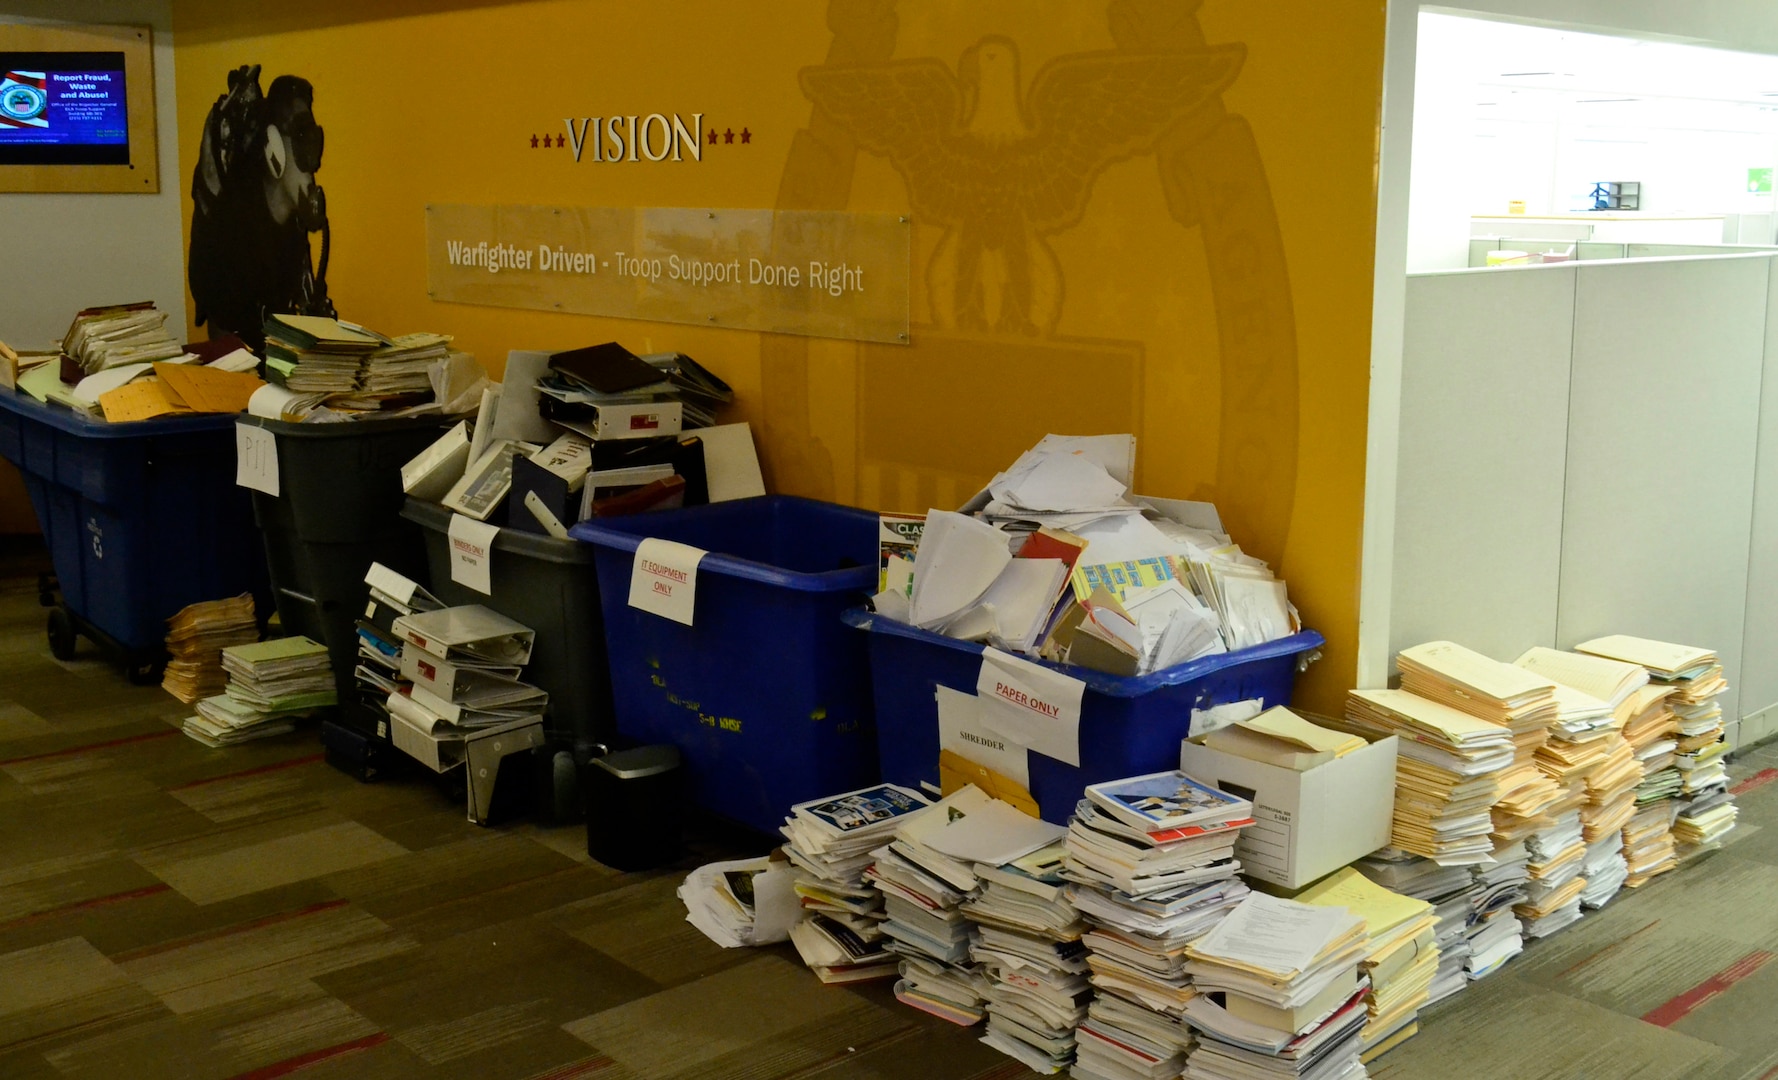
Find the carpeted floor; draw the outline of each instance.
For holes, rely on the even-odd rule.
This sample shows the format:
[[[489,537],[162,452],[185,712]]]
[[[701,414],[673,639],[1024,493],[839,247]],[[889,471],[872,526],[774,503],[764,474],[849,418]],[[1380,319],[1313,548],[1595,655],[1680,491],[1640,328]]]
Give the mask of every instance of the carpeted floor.
[[[1028,1075],[965,1032],[896,1004],[885,987],[823,988],[786,947],[722,951],[686,924],[673,890],[686,867],[733,851],[734,840],[701,842],[679,869],[623,876],[587,860],[580,828],[480,827],[421,777],[362,786],[324,763],[313,731],[226,751],[207,750],[175,730],[187,710],[157,688],[135,688],[87,647],[69,664],[49,657],[33,577],[0,580],[0,1078],[98,1076],[110,1080],[312,1077],[552,1078],[706,1077],[946,1080]],[[1778,815],[1778,751],[1757,751],[1736,764],[1745,824],[1730,847],[1609,906],[1423,1018],[1423,1035],[1372,1067],[1385,1080],[1778,1078],[1778,888],[1778,830],[1758,828]]]

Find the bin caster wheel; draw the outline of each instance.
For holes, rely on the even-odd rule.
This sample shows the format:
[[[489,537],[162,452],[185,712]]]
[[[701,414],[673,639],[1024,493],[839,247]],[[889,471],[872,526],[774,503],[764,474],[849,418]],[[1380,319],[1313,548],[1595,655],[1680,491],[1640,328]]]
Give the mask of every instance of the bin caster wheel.
[[[47,635],[51,653],[57,660],[72,660],[76,654],[77,633],[71,618],[65,610],[58,607],[50,611],[47,624]]]
[[[139,686],[156,685],[162,680],[164,673],[164,664],[158,661],[130,665],[126,670],[127,678],[131,684]]]
[[[56,602],[54,592],[45,590],[39,592],[39,603],[41,607],[48,608],[54,607]]]
[[[39,573],[38,577],[39,593],[39,603],[41,607],[49,608],[57,606],[55,581],[51,575]]]

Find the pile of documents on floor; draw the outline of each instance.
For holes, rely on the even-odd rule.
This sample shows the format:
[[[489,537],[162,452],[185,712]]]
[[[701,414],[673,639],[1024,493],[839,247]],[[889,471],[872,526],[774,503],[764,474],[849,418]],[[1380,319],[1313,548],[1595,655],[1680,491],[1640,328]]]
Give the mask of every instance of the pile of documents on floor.
[[[790,938],[805,963],[825,983],[844,983],[897,976],[900,956],[888,948],[889,939],[882,926],[885,917],[883,895],[865,875],[876,860],[875,850],[891,840],[903,822],[932,805],[921,793],[895,785],[884,784],[796,805],[780,830],[788,841],[782,851],[798,869],[793,888],[803,907],[803,917],[790,929]]]
[[[1658,792],[1672,796],[1669,809],[1670,835],[1675,847],[1673,861],[1660,857],[1665,852],[1655,832],[1657,800],[1637,797],[1641,807],[1624,836],[1631,866],[1629,885],[1636,886],[1677,863],[1677,859],[1716,847],[1735,824],[1738,812],[1727,784],[1725,726],[1719,696],[1729,688],[1715,652],[1709,649],[1615,634],[1579,644],[1576,651],[1646,668],[1651,684],[1670,691],[1661,701],[1674,716],[1673,763],[1677,773]],[[1643,847],[1632,845],[1632,832]]]
[[[1256,646],[1300,631],[1300,620],[1270,568],[1229,540],[1213,505],[1131,496],[1136,441],[1129,435],[1074,437],[1049,435],[1000,474],[959,512],[930,510],[923,519],[884,515],[877,613],[953,638],[985,642],[998,649],[1125,676],[1148,674],[1209,655]]]
[[[724,948],[761,946],[788,940],[791,928],[802,916],[802,910],[794,887],[797,868],[780,855],[713,863],[692,870],[676,892],[687,909],[687,921]]]
[[[328,317],[272,314],[264,322],[266,386],[254,395],[247,409],[254,415],[291,422],[335,422],[386,417],[471,414],[478,407],[487,379],[471,355],[450,349],[451,336],[427,332],[390,337],[363,326]]]
[[[15,389],[45,402],[58,404],[96,420],[125,422],[199,413],[239,413],[250,396],[264,384],[252,373],[258,361],[237,338],[181,346],[164,328],[165,315],[148,302],[85,310],[79,314],[61,343],[56,359],[16,368]]]
[[[183,722],[185,734],[207,745],[219,747],[291,732],[297,719],[338,701],[326,646],[303,637],[288,637],[223,648],[220,662],[230,678],[225,693],[200,700],[196,705],[197,715]]]
[[[1176,771],[1090,786],[1070,821],[1064,874],[1075,883],[1069,892],[1092,928],[1083,938],[1094,996],[1077,1036],[1078,1056],[1072,1075],[1113,1080],[1129,1075],[1176,1076],[1196,1043],[1185,1012],[1197,993],[1187,972],[1186,947],[1216,927],[1249,893],[1233,850],[1242,829],[1255,823],[1250,802]]]
[[[1368,947],[1359,967],[1370,983],[1365,999],[1368,1020],[1361,1034],[1361,1059],[1367,1063],[1415,1035],[1418,1030],[1418,1011],[1429,1003],[1432,985],[1441,961],[1436,942],[1440,919],[1430,902],[1389,891],[1347,866],[1295,895],[1295,900],[1316,906],[1344,908],[1365,920]]]
[[[1242,900],[1215,928],[1186,947],[1186,970],[1198,993],[1186,1004],[1185,1017],[1198,1034],[1198,1045],[1189,1056],[1184,1075],[1195,1080],[1246,1080],[1268,1077],[1356,1078],[1367,1075],[1360,1060],[1363,1031],[1368,1023],[1368,980],[1358,968],[1370,950],[1364,919],[1342,907],[1321,907],[1254,892]]]
[[[403,490],[416,499],[443,504],[457,514],[481,522],[561,537],[578,521],[657,509],[700,505],[765,494],[750,428],[746,423],[711,426],[717,408],[733,397],[727,386],[680,353],[638,357],[615,343],[561,353],[511,352],[503,381],[483,390],[477,420],[458,424],[402,468]]]
[[[260,637],[253,598],[249,593],[229,599],[201,602],[187,606],[170,619],[166,645],[169,658],[164,673],[162,688],[184,704],[194,704],[204,698],[224,694],[229,678],[222,665],[222,652],[225,648],[257,642]]]
[[[1484,888],[1467,865],[1446,866],[1397,848],[1387,848],[1355,863],[1353,868],[1373,882],[1400,895],[1430,903],[1437,921],[1434,943],[1439,953],[1438,967],[1429,990],[1429,1001],[1436,1002],[1459,992],[1469,984],[1466,969],[1470,953],[1468,926]]]
[[[364,578],[369,593],[365,613],[354,623],[359,647],[354,671],[356,707],[372,718],[378,736],[386,740],[391,738],[389,703],[393,694],[411,698],[412,679],[402,674],[402,639],[393,626],[396,618],[440,609],[445,605],[413,580],[380,563],[373,562]]]
[[[535,636],[532,629],[478,604],[418,611],[415,592],[408,596],[413,612],[391,618],[390,633],[401,642],[399,675],[402,683],[386,697],[391,739],[397,747],[433,771],[442,773],[465,764],[470,742],[541,725],[549,696],[542,690],[518,679],[531,655]],[[471,778],[472,808],[475,779]],[[382,580],[393,585],[392,574]]]

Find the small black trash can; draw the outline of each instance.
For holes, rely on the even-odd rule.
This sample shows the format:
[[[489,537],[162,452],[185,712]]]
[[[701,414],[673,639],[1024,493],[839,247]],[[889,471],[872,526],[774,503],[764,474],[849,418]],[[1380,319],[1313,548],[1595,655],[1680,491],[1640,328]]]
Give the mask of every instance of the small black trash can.
[[[673,861],[680,853],[682,821],[682,764],[679,750],[668,743],[619,751],[591,759],[583,771],[587,824],[587,849],[590,857],[607,866],[624,871],[649,869]]]

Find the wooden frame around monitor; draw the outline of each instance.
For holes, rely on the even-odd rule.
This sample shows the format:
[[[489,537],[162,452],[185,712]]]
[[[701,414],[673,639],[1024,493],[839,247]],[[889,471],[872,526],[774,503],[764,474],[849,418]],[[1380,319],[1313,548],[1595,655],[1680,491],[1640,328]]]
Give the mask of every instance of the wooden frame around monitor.
[[[124,54],[129,157],[128,165],[0,165],[0,193],[159,193],[159,178],[151,31],[149,27],[32,23],[0,24],[0,52],[120,52]]]

